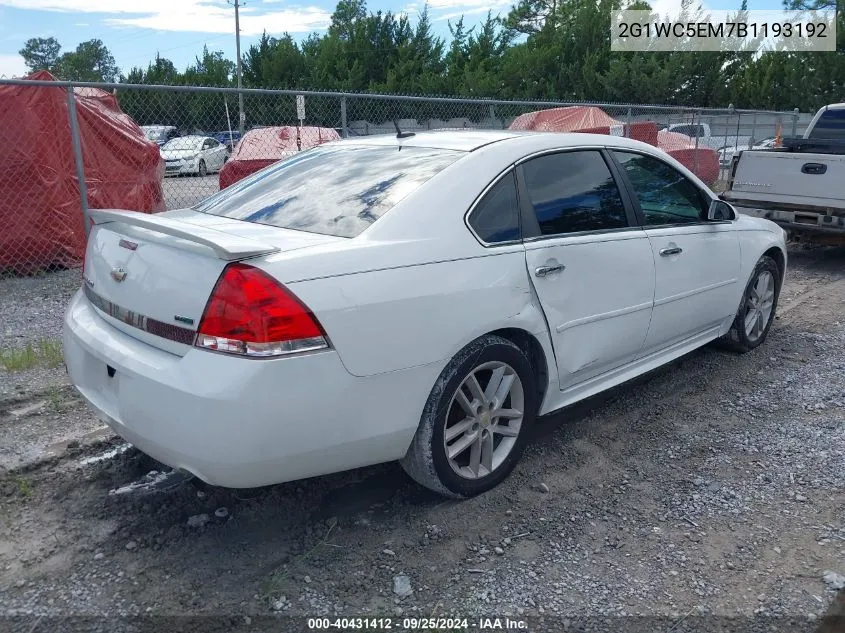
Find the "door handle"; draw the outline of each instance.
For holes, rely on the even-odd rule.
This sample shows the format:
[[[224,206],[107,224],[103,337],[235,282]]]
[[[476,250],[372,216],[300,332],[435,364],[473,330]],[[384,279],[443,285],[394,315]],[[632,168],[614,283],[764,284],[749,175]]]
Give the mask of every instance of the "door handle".
[[[826,165],[819,163],[805,163],[802,167],[801,171],[805,174],[814,175],[821,175],[826,173],[827,167]]]
[[[659,252],[660,255],[665,257],[668,256],[682,253],[683,248],[677,247],[672,247],[661,249]]]
[[[549,266],[540,266],[535,269],[535,275],[538,277],[544,277],[556,272],[564,270],[566,266],[559,264],[555,265]]]

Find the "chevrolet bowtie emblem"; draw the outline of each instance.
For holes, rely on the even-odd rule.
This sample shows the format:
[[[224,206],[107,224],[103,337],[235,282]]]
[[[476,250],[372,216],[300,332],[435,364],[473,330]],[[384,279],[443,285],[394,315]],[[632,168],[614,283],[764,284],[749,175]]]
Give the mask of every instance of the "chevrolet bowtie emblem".
[[[111,271],[111,276],[115,281],[120,282],[124,281],[128,273],[122,268],[116,268]]]

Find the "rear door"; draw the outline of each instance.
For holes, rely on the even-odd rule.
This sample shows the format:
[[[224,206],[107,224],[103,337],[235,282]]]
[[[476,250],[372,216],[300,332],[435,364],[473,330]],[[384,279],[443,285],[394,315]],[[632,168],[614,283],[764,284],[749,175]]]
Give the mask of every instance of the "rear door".
[[[715,327],[737,310],[736,301],[740,270],[740,250],[738,236],[731,221],[707,222],[706,216],[711,198],[694,183],[671,165],[653,156],[633,152],[613,150],[612,154],[631,189],[639,218],[650,241],[656,276],[656,283],[653,314],[643,352],[647,354],[684,341]]]
[[[649,239],[642,228],[635,225],[635,218],[612,174],[606,154],[596,148],[547,154],[528,159],[519,166],[519,175],[527,269],[545,314],[553,341],[561,388],[563,390],[634,360],[640,352],[648,330],[655,287],[654,266]]]

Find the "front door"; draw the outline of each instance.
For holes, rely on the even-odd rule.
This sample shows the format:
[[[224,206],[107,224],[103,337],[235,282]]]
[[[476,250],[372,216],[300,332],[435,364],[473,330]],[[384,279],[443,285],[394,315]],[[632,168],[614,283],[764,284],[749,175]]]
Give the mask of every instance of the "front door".
[[[626,206],[602,152],[595,150],[578,150],[549,154],[530,159],[521,165],[521,192],[526,199],[524,228],[527,268],[548,323],[553,343],[562,390],[611,370],[635,359],[643,346],[651,315],[655,283],[654,266],[649,239],[641,227],[635,226],[633,213]]]
[[[737,310],[736,299],[740,268],[739,240],[731,221],[711,222],[705,221],[711,198],[694,183],[671,165],[655,157],[632,152],[614,151],[613,155],[628,179],[639,206],[642,222],[650,241],[656,274],[654,310],[648,335],[643,350],[644,354],[660,350],[714,329]]]

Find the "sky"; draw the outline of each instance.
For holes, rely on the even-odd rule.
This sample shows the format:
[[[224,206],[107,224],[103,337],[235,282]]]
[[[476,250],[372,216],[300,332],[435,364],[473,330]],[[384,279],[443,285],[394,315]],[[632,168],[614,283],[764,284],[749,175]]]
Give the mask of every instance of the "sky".
[[[212,50],[222,50],[230,60],[235,58],[234,9],[226,0],[0,0],[0,77],[21,76],[27,70],[18,52],[30,37],[54,37],[61,43],[63,51],[72,50],[82,41],[100,38],[113,54],[118,65],[125,74],[134,66],[146,67],[157,53],[172,60],[181,71],[191,64],[205,44]],[[258,39],[265,28],[271,36],[287,31],[299,40],[312,32],[324,32],[337,0],[246,0],[240,11],[241,44],[242,52]],[[467,27],[484,19],[487,11],[506,14],[512,2],[508,0],[428,0],[429,12],[437,34],[445,39],[449,37],[448,23],[464,15]],[[372,11],[382,10],[408,14],[414,20],[425,0],[370,0],[367,7]],[[707,0],[703,6],[715,10],[732,10],[738,8],[739,0]],[[749,10],[781,9],[781,0],[749,0]],[[680,0],[656,0],[651,6],[663,14]]]

